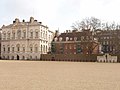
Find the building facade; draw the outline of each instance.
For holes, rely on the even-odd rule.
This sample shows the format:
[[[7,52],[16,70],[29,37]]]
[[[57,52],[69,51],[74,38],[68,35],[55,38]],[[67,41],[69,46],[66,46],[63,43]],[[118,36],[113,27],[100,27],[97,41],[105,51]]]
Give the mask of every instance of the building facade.
[[[80,32],[79,30],[79,32],[74,30],[72,31],[68,31],[68,30],[64,33],[62,33],[59,35],[56,34],[56,35],[53,41],[52,40],[52,44],[51,49],[52,49],[52,53],[59,54],[95,54],[99,53],[99,43],[94,38],[91,31],[87,30],[84,30]]]
[[[120,54],[120,30],[97,30],[95,36],[98,40],[98,43],[99,41],[101,45],[101,49],[102,53],[118,54]]]
[[[2,59],[12,59],[23,60],[32,59],[30,60],[36,59],[40,59],[41,55],[41,54],[45,54],[51,51],[49,51],[51,47],[50,44],[53,38],[53,34],[54,35],[52,31],[50,31],[48,27],[44,25],[42,25],[42,22],[39,22],[32,17],[30,17],[30,21],[26,22],[24,19],[21,23],[16,17],[15,21],[12,22],[14,23],[6,26],[4,24],[2,27],[2,32],[1,49],[1,55]]]

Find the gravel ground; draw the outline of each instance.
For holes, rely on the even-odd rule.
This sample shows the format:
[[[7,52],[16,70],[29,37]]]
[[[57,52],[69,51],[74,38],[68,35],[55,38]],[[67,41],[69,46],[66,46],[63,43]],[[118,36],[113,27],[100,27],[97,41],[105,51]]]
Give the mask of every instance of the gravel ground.
[[[38,61],[12,61],[1,60],[0,63],[0,90],[120,90],[120,63],[104,63],[76,62],[62,62]]]

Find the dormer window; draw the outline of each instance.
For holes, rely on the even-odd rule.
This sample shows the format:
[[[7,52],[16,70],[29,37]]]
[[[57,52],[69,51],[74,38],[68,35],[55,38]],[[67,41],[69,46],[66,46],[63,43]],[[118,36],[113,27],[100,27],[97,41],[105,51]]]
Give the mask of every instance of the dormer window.
[[[70,40],[69,39],[69,37],[66,37],[66,41]]]
[[[72,40],[72,38],[69,39]]]
[[[77,41],[77,37],[74,37],[74,41]]]
[[[62,41],[62,37],[61,38],[60,36],[59,41]]]
[[[57,41],[57,37],[53,40],[56,42]]]
[[[81,36],[81,40],[84,40],[84,36]]]

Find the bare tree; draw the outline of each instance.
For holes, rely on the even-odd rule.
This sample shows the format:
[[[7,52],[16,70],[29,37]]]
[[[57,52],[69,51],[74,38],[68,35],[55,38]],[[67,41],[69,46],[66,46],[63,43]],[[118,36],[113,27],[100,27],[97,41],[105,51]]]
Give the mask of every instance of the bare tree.
[[[116,24],[114,21],[111,23],[106,22],[101,24],[101,30],[120,30],[120,24]]]
[[[77,30],[81,30],[88,29],[92,31],[93,31],[100,28],[101,26],[101,21],[98,19],[94,17],[90,17],[92,18],[86,18],[81,21],[81,22],[78,21],[74,23],[73,22],[72,29]]]
[[[106,23],[102,23],[101,26],[101,30],[110,30],[111,27],[110,26],[108,23],[109,22],[104,22]]]

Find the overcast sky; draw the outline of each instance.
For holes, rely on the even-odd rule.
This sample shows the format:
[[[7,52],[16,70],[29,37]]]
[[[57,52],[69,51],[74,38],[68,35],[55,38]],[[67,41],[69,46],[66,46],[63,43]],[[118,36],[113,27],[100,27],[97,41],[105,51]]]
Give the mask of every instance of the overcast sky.
[[[120,22],[120,0],[0,0],[0,28],[3,24],[7,25],[12,23],[12,22],[15,18],[19,18],[22,21],[24,19],[29,22],[29,18],[32,16],[40,22],[40,21],[44,23],[43,24],[48,26],[51,30],[54,30],[59,28],[60,32],[62,32],[68,29],[71,29],[72,23],[74,23],[76,21],[84,19],[84,18],[93,16],[102,20],[107,21],[113,21]]]

